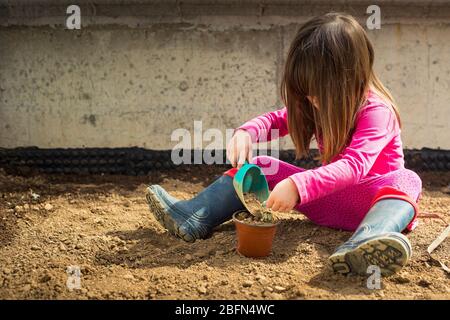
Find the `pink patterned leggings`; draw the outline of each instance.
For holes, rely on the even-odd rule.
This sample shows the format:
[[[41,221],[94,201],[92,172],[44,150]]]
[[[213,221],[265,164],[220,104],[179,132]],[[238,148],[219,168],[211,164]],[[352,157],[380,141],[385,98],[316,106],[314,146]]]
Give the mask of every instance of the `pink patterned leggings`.
[[[370,208],[370,204],[376,193],[381,187],[390,186],[395,188],[407,194],[413,199],[417,201],[421,193],[422,183],[418,175],[413,171],[406,169],[399,169],[381,176],[367,178],[357,184],[338,191],[326,196],[303,205],[298,205],[295,209],[301,212],[316,224],[332,228],[353,231],[356,229],[367,213]],[[305,170],[272,157],[264,156],[254,157],[252,162],[260,167],[266,176],[270,190],[272,190],[276,184],[294,174]],[[273,174],[268,168],[271,166],[271,161],[279,161],[277,173]]]

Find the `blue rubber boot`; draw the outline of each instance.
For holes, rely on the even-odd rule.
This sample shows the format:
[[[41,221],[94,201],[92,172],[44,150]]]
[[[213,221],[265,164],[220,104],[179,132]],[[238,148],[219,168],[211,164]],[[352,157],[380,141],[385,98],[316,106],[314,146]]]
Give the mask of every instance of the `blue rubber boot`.
[[[223,175],[192,199],[188,200],[180,200],[170,195],[160,185],[152,185],[148,187],[146,198],[152,212],[158,222],[172,234],[188,242],[193,242],[197,239],[202,239],[206,237],[211,233],[213,228],[229,220],[236,211],[245,210],[244,206],[238,197],[233,186],[233,178],[227,175]]]
[[[376,202],[371,208],[355,232],[349,240],[337,248],[333,255],[331,255],[329,259],[335,272],[343,274],[348,274],[367,275],[368,267],[372,265],[379,266],[382,276],[388,276],[400,270],[408,261],[412,254],[412,248],[410,243],[406,236],[401,233],[413,219],[415,214],[415,209],[409,202],[398,199],[384,199]]]

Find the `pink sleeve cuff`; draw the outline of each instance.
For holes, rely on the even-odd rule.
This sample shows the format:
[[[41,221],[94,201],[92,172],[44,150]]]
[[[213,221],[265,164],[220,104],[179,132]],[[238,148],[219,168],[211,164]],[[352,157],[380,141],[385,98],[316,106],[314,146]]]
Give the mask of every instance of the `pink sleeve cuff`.
[[[252,143],[254,143],[258,142],[258,130],[253,126],[246,124],[245,124],[235,129],[235,133],[238,130],[243,130],[249,133],[251,137]]]
[[[309,194],[308,194],[306,186],[307,185],[305,177],[301,174],[305,172],[301,172],[290,176],[289,178],[293,181],[297,188],[299,194],[300,200],[300,204],[305,204],[309,202],[310,200]]]

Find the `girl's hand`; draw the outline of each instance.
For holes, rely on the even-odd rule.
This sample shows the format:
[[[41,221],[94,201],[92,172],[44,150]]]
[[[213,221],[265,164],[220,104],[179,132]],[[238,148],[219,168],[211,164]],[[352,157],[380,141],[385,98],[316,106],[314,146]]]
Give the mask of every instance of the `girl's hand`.
[[[297,188],[294,183],[290,178],[286,178],[276,185],[273,190],[270,194],[265,206],[275,211],[279,211],[286,212],[292,210],[296,206],[300,199]]]
[[[252,158],[252,143],[250,134],[244,130],[237,130],[234,134],[227,147],[226,154],[233,167],[241,168],[245,161],[246,160],[250,162]]]

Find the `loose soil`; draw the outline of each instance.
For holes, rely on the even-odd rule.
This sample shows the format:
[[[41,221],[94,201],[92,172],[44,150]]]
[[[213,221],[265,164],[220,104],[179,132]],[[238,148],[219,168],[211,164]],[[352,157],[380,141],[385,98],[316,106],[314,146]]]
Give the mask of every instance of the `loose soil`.
[[[280,214],[272,256],[257,260],[240,256],[235,249],[236,242],[234,225],[230,222],[218,227],[210,238],[190,244],[172,236],[159,226],[148,209],[145,199],[146,184],[160,184],[176,197],[187,199],[193,196],[216,178],[225,168],[195,167],[165,171],[142,177],[110,176],[81,176],[59,175],[13,176],[0,172],[0,299],[274,299],[450,299],[450,277],[426,252],[426,248],[446,227],[440,219],[422,219],[417,229],[409,235],[414,251],[411,261],[399,274],[383,279],[381,290],[369,290],[364,277],[346,277],[334,274],[326,261],[335,248],[349,237],[350,233],[316,226],[300,214]],[[443,190],[450,183],[450,172],[422,174],[424,191],[420,206],[423,211],[437,213],[450,223],[450,195]],[[446,239],[433,253],[433,257],[450,266],[450,239]],[[69,275],[67,271],[70,266],[79,267],[81,272],[80,288],[71,290],[66,286]]]
[[[244,193],[245,206],[248,210],[250,214],[243,212],[237,215],[237,218],[247,223],[258,224],[271,223],[275,220],[271,210],[264,207],[258,199],[254,193]]]
[[[271,218],[269,221],[269,218],[263,219],[262,216],[255,216],[246,211],[243,211],[236,214],[236,219],[243,222],[247,224],[251,224],[256,226],[273,225],[274,219]]]

